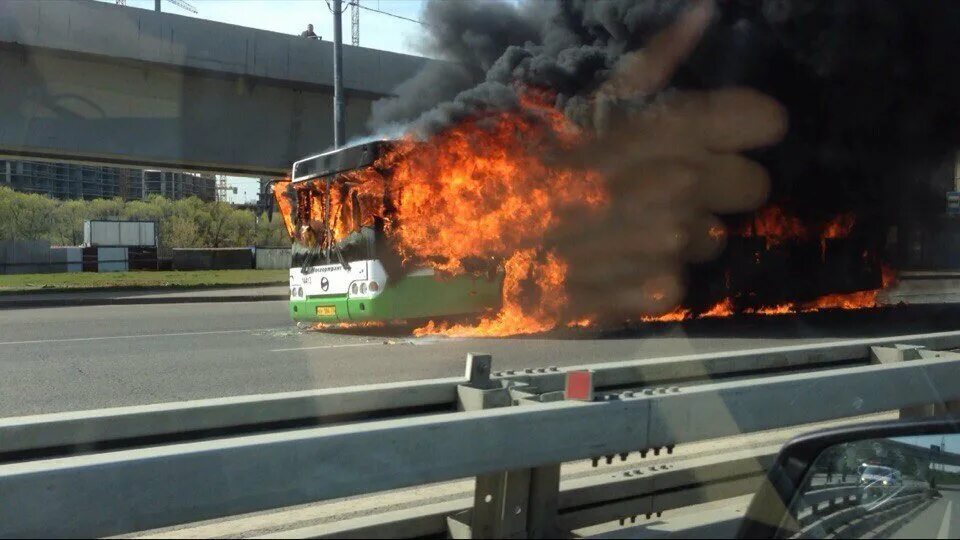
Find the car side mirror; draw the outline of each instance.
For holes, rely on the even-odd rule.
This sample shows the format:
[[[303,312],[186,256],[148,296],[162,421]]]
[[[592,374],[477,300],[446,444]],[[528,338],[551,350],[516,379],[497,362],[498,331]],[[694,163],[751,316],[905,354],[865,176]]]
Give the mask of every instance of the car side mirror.
[[[960,506],[952,512],[954,499],[960,505],[960,420],[952,417],[875,423],[834,429],[802,436],[785,445],[751,502],[739,531],[739,538],[878,538],[907,537],[958,538],[960,534]]]

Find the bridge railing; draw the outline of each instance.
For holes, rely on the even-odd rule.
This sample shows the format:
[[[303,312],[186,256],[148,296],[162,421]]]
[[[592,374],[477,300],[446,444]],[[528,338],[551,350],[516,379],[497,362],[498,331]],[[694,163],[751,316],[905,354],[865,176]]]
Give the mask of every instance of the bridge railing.
[[[0,420],[0,536],[107,536],[263,510],[475,476],[474,499],[397,516],[382,516],[336,533],[383,531],[383,523],[394,523],[389,535],[435,529],[438,523],[454,536],[546,536],[580,527],[753,492],[775,451],[717,457],[674,470],[638,471],[635,475],[561,484],[560,464],[577,460],[612,461],[632,453],[671,452],[676,445],[899,409],[916,410],[931,403],[960,400],[960,355],[947,350],[960,347],[960,333],[941,333],[730,353],[491,374],[489,356],[473,355],[465,378],[459,378],[35,416]],[[564,385],[570,372],[592,371],[592,401],[563,400]]]

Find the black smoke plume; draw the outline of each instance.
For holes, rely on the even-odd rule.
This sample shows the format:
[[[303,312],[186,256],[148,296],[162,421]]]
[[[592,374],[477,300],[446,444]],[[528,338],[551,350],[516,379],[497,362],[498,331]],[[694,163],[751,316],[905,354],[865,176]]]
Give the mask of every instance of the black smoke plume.
[[[927,216],[944,213],[944,191],[952,189],[954,156],[960,139],[960,2],[945,0],[717,0],[715,19],[698,47],[671,82],[675,88],[706,89],[745,84],[777,98],[790,112],[790,130],[784,142],[755,156],[771,171],[772,200],[786,205],[805,222],[817,222],[843,211],[856,211],[861,225],[875,232],[869,246],[889,249],[890,235],[900,236]],[[519,87],[549,88],[557,96],[555,105],[573,121],[589,129],[601,128],[588,100],[623,54],[643,47],[650,37],[670,23],[688,3],[681,0],[588,0],[504,2],[428,1],[423,16],[428,28],[423,51],[446,61],[415,75],[400,87],[398,96],[375,103],[371,128],[405,125],[427,135],[475,114],[517,107]]]
[[[960,128],[960,3],[949,1],[875,0],[868,2],[849,0],[743,0],[718,2],[718,16],[699,47],[674,81],[677,86],[704,88],[743,84],[765,91],[784,103],[791,113],[791,137],[783,152],[804,163],[786,164],[777,173],[793,180],[802,175],[807,183],[818,184],[816,178],[843,176],[843,187],[858,195],[880,188],[882,177],[907,175],[941,161],[944,155],[957,147]],[[374,130],[390,124],[413,125],[429,133],[484,110],[516,107],[518,84],[549,89],[557,93],[557,106],[578,123],[589,125],[592,117],[585,100],[606,78],[619,56],[642,47],[648,38],[674,19],[687,2],[680,0],[609,0],[527,1],[520,4],[490,0],[476,2],[434,0],[427,3],[423,16],[429,32],[421,46],[426,53],[446,60],[418,73],[398,89],[398,97],[377,101],[371,123]],[[793,151],[795,144],[807,152]]]

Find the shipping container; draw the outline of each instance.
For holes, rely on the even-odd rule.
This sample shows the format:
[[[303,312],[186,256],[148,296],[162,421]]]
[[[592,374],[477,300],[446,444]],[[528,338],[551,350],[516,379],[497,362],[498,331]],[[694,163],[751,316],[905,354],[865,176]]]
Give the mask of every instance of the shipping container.
[[[157,247],[157,223],[153,221],[88,220],[84,222],[84,247]]]

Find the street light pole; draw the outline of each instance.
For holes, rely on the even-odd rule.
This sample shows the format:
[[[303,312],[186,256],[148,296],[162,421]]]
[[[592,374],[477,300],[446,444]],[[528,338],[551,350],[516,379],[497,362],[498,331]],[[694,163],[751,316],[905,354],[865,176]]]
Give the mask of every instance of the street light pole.
[[[342,73],[342,0],[333,0],[334,32],[334,56],[333,60],[334,72],[333,76],[334,92],[334,109],[333,113],[334,125],[334,147],[339,148],[344,144],[345,134],[345,118]]]

